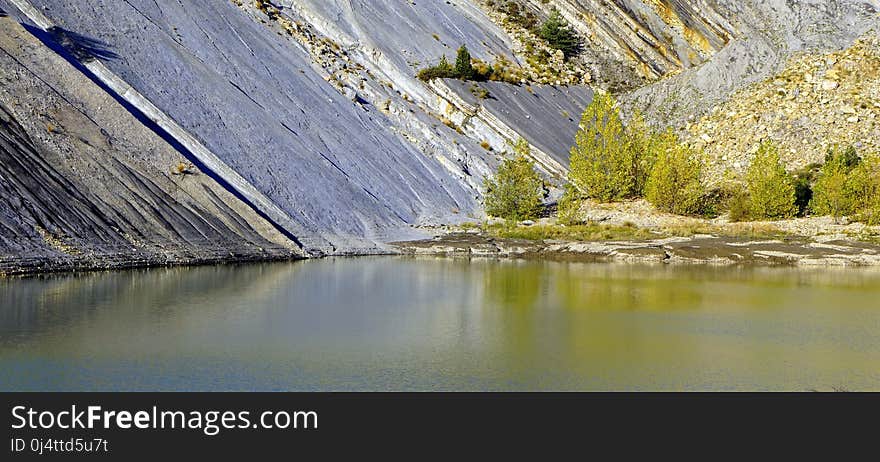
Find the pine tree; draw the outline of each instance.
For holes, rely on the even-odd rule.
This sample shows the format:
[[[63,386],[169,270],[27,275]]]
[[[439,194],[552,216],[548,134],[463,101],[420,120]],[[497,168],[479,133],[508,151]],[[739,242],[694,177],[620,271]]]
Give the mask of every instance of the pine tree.
[[[474,71],[471,60],[471,56],[465,44],[458,49],[455,67],[455,76],[460,79],[465,80],[472,80],[474,76]]]
[[[453,67],[448,61],[445,53],[441,58],[436,68],[440,71],[452,75],[454,71]]]
[[[562,51],[567,58],[577,54],[580,50],[581,45],[579,38],[575,32],[571,30],[569,26],[558,10],[554,9],[549,18],[542,25],[537,34],[546,41],[550,47]]]

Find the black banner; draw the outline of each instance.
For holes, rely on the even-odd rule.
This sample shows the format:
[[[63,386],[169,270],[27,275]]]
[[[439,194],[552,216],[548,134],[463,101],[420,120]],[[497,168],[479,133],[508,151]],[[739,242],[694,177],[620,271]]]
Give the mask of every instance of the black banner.
[[[612,449],[620,458],[647,450],[662,451],[691,447],[692,443],[728,445],[784,445],[787,440],[810,445],[842,437],[848,441],[841,453],[854,449],[856,443],[873,441],[873,422],[880,409],[880,396],[867,394],[661,394],[351,393],[8,393],[1,396],[6,439],[3,460],[100,459],[207,457],[222,459],[308,455],[333,460],[343,456],[413,456],[414,460],[436,455],[463,456],[469,448],[481,448],[497,455],[522,455],[524,451],[536,451],[547,456]],[[412,447],[421,448],[419,454],[410,453]]]

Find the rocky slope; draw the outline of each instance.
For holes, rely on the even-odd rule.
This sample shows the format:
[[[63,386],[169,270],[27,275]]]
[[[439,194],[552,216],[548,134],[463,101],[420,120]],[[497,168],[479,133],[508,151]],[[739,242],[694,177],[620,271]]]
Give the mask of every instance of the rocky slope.
[[[105,67],[153,105],[162,116],[172,120],[291,219],[284,227],[311,252],[340,254],[384,251],[384,242],[421,236],[412,226],[459,221],[480,215],[481,180],[492,172],[511,141],[523,135],[535,145],[534,154],[546,177],[558,184],[567,167],[567,142],[577,127],[577,116],[592,96],[587,88],[561,89],[550,86],[530,86],[531,102],[517,101],[526,89],[510,85],[494,86],[487,104],[472,104],[470,87],[438,82],[427,85],[414,78],[419,60],[426,62],[467,42],[478,57],[506,53],[508,38],[475,6],[450,5],[438,1],[401,12],[394,3],[304,2],[295,9],[279,6],[284,22],[255,3],[144,1],[107,2],[103,0],[70,2],[14,0],[32,6],[51,23],[104,46],[108,52],[99,59]],[[398,17],[392,30],[376,25],[387,17]],[[411,32],[422,31],[420,41],[399,32],[405,24]],[[402,45],[423,51],[420,56],[408,55]],[[34,23],[34,17],[13,13],[21,22]]]
[[[102,268],[165,264],[301,257],[299,247],[214,180],[198,171],[180,152],[133,117],[129,111],[11,18],[0,18],[0,273]]]
[[[545,20],[553,9],[557,9],[584,41],[583,48],[569,68],[573,71],[584,67],[588,81],[614,92],[637,88],[653,80],[702,64],[727,44],[735,31],[728,18],[721,14],[713,2],[650,0],[488,0],[479,2],[495,21],[504,27],[516,40],[515,49],[522,55],[543,53],[540,41],[529,27],[529,18],[539,21]]]
[[[694,122],[715,106],[729,99],[733,92],[778,73],[793,54],[801,52],[832,52],[846,48],[867,31],[878,26],[878,14],[880,3],[875,0],[842,0],[838,1],[816,0],[802,1],[780,0],[715,0],[704,2],[670,2],[679,3],[710,4],[715,11],[730,24],[731,38],[711,59],[698,66],[686,69],[660,82],[636,90],[622,98],[629,111],[640,109],[657,125],[682,128],[689,122]]]
[[[877,153],[880,148],[880,41],[877,32],[871,32],[847,50],[826,54],[802,53],[791,59],[782,72],[737,92],[731,99],[713,108],[709,114],[688,128],[688,134],[693,143],[706,152],[716,177],[725,172],[742,173],[763,140],[770,139],[779,144],[783,159],[791,169],[800,169],[812,163],[822,163],[829,148],[837,144],[841,147],[852,145],[863,153]]]
[[[380,111],[355,105],[328,85],[311,67],[308,56],[271,30],[242,14],[232,3],[202,0],[184,3],[169,1],[136,1],[110,2],[98,0],[70,2],[38,1],[31,2],[61,27],[107,44],[117,57],[104,64],[189,132],[284,211],[302,228],[294,230],[310,250],[329,253],[375,251],[378,241],[409,236],[403,225],[450,218],[454,211],[469,212],[476,208],[475,195],[461,186],[439,163],[430,160],[392,130]]]
[[[323,77],[334,88],[356,104],[378,108],[397,131],[428,156],[436,159],[479,196],[484,176],[493,172],[501,154],[509,150],[509,144],[521,136],[531,142],[536,160],[547,178],[559,180],[565,175],[569,145],[577,126],[578,116],[591,99],[592,91],[584,86],[562,87],[536,83],[527,87],[496,83],[463,84],[454,80],[422,82],[415,77],[420,68],[436,63],[443,55],[454,62],[456,48],[466,44],[475,58],[491,63],[501,58],[521,65],[513,51],[513,40],[474,3],[427,0],[423,2],[353,2],[341,0],[283,0],[276,2],[234,2],[247,14],[306,50]],[[473,97],[479,87],[489,93],[484,101]],[[485,153],[487,144],[493,152]]]

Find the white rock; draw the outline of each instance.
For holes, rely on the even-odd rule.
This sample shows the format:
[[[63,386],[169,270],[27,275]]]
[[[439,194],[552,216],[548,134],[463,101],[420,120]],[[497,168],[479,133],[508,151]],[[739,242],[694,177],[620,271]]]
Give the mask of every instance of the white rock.
[[[839,83],[835,81],[831,80],[824,80],[821,85],[822,90],[825,91],[831,91],[836,89],[839,87]]]

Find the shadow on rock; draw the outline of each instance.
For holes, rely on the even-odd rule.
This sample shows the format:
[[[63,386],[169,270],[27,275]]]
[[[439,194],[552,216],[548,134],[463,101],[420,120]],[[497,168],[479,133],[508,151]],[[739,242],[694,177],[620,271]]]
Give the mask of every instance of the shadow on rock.
[[[55,26],[47,30],[47,32],[53,41],[61,46],[70,53],[78,60],[82,62],[90,62],[96,59],[105,60],[117,60],[119,56],[109,48],[109,44],[96,39],[92,38]]]

